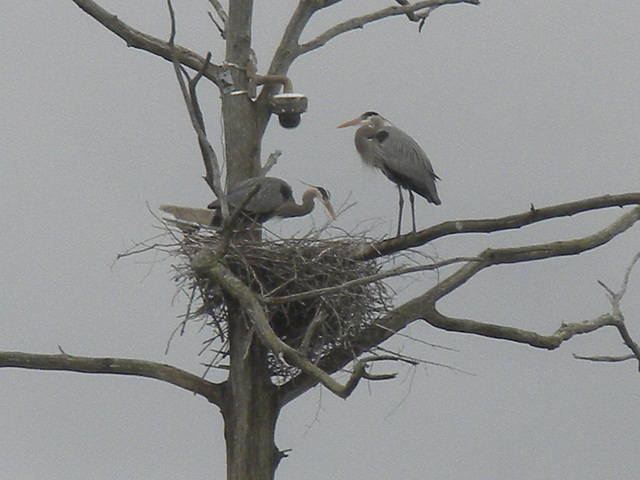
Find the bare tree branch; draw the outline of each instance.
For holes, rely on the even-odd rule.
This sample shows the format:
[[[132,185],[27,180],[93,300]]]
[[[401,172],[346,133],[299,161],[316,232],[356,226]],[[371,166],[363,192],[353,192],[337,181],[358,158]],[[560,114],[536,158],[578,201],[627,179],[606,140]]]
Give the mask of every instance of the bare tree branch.
[[[227,21],[228,15],[224,8],[218,0],[209,0],[210,4],[212,5],[219,17],[223,24],[224,25]]]
[[[512,342],[526,344],[538,348],[550,350],[556,349],[564,342],[579,334],[590,333],[605,326],[615,326],[615,318],[610,314],[605,314],[593,319],[575,323],[562,324],[555,332],[549,335],[544,335],[529,331],[508,326],[492,324],[465,319],[451,317],[443,315],[434,308],[430,308],[428,314],[421,315],[427,323],[439,329],[461,333],[468,333],[489,338],[507,340]]]
[[[0,352],[0,368],[19,368],[41,370],[51,370],[98,374],[111,374],[144,377],[159,380],[179,387],[202,396],[212,403],[220,406],[222,401],[222,386],[203,379],[197,376],[172,366],[148,361],[118,358],[100,358],[73,356],[66,354],[31,354],[19,352]]]
[[[296,57],[317,49],[325,45],[326,43],[340,35],[357,29],[361,29],[367,24],[394,16],[406,15],[413,21],[419,21],[423,18],[415,14],[416,12],[426,9],[433,9],[443,5],[463,3],[478,5],[479,0],[423,0],[412,4],[408,3],[398,6],[391,6],[362,16],[349,19],[330,28],[310,41],[300,45],[295,54]]]
[[[271,62],[268,73],[273,75],[286,74],[293,61],[299,56],[321,47],[330,40],[346,32],[361,28],[368,23],[399,15],[411,15],[420,10],[428,8],[432,9],[442,5],[462,3],[479,4],[479,0],[423,0],[411,5],[405,5],[388,7],[369,14],[353,18],[332,27],[312,40],[301,45],[299,43],[302,34],[313,15],[320,10],[339,3],[341,0],[316,1],[300,0],[286,27],[278,47]],[[273,93],[268,89],[264,89],[265,95]]]
[[[525,262],[569,255],[576,255],[595,248],[605,244],[618,235],[626,231],[640,219],[640,207],[636,207],[600,231],[588,236],[570,240],[519,247],[494,249],[486,249],[478,255],[479,261],[470,262],[448,277],[440,282],[420,298],[424,301],[426,296],[430,297],[428,302],[434,304],[438,300],[462,285],[484,268],[495,265]]]
[[[317,12],[340,2],[342,0],[300,0],[291,16],[268,68],[268,75],[286,75],[291,65],[296,58],[303,54],[321,47],[331,39],[343,33],[363,26],[367,23],[396,15],[405,15],[426,8],[434,8],[443,4],[465,3],[478,4],[480,0],[439,0],[421,1],[409,6],[397,6],[386,8],[374,13],[353,19],[335,26],[309,42],[300,46],[300,38],[312,17]],[[271,115],[269,104],[270,97],[277,93],[277,85],[265,85],[256,101],[259,129],[263,132],[266,128]]]
[[[640,252],[637,252],[626,271],[619,291],[615,292],[601,281],[597,281],[606,291],[610,302],[612,306],[612,315],[614,319],[613,325],[617,328],[620,335],[624,343],[632,351],[632,357],[638,360],[640,370],[640,348],[637,343],[633,340],[626,326],[625,319],[621,308],[620,303],[627,290],[628,284],[632,270],[640,258]]]
[[[387,255],[411,248],[419,247],[436,239],[450,235],[470,233],[491,233],[499,231],[516,229],[550,219],[563,217],[600,209],[633,205],[640,205],[640,193],[626,193],[617,195],[608,195],[581,200],[538,209],[532,206],[530,210],[524,213],[494,219],[462,220],[448,221],[420,231],[384,240],[367,245],[354,255],[354,260],[367,260]]]
[[[210,19],[217,29],[223,39],[225,39],[225,34],[224,25],[219,24],[217,20],[214,17],[211,12],[207,12],[208,15]]]
[[[220,23],[216,20],[210,12],[208,12],[210,18],[214,24],[217,28],[222,38],[225,39],[226,35],[225,31],[227,18],[227,14],[226,12],[218,0],[209,0],[209,1],[217,13],[220,20]]]
[[[214,193],[220,200],[222,215],[224,219],[228,218],[229,210],[222,186],[220,169],[216,154],[206,135],[203,117],[197,100],[196,91],[196,86],[198,81],[204,74],[204,70],[200,70],[193,80],[182,70],[178,61],[175,44],[176,28],[175,12],[172,5],[171,0],[167,0],[171,23],[171,28],[170,37],[168,43],[170,51],[172,55],[172,62],[176,75],[189,115],[192,125],[196,133],[203,158],[206,174],[205,179]],[[209,64],[210,55],[209,53],[203,65]],[[183,75],[189,79],[189,86],[185,83]]]
[[[620,290],[618,294],[620,300],[626,293],[631,273],[633,269],[636,264],[640,259],[640,252],[638,252],[631,261],[629,266],[626,271],[623,280]]]
[[[300,344],[299,350],[303,355],[307,356],[311,342],[313,336],[318,326],[323,322],[324,322],[327,316],[326,314],[318,309],[315,314],[314,317],[308,327],[307,327],[302,340]]]
[[[418,13],[414,12],[407,13],[407,17],[410,21],[415,22],[419,22],[418,31],[421,32],[427,19],[430,14],[436,7],[431,7],[433,8],[428,8]],[[404,6],[410,5],[410,2],[407,0],[396,0],[397,3]]]
[[[632,352],[634,358],[638,360],[639,364],[639,372],[640,370],[640,349],[637,343],[633,339],[630,334],[625,323],[624,318],[621,314],[620,316],[615,316],[615,321],[614,325],[617,329],[622,339],[625,344]]]
[[[564,342],[576,335],[592,332],[605,326],[615,326],[620,332],[623,327],[613,314],[602,315],[596,318],[577,323],[562,324],[552,335],[545,335],[517,328],[446,316],[436,310],[436,304],[438,300],[460,287],[483,269],[495,265],[532,261],[569,255],[576,255],[605,244],[634,225],[640,218],[640,206],[623,215],[607,227],[589,236],[566,241],[512,248],[486,249],[475,258],[422,294],[399,306],[383,316],[373,325],[359,335],[363,340],[352,354],[356,356],[378,345],[413,322],[420,319],[437,328],[449,331],[473,334],[486,337],[507,340],[549,350],[557,348]],[[283,386],[280,393],[283,403],[289,402],[317,383],[317,379],[302,375]],[[323,371],[333,373],[351,362],[353,358],[341,352],[335,352],[325,357],[317,364]],[[544,210],[547,214],[576,210],[559,208],[565,205]],[[513,221],[500,224],[504,227],[523,220],[519,216],[507,217]],[[587,205],[594,206],[598,201],[588,202],[581,207]]]
[[[631,354],[623,356],[585,356],[579,355],[574,353],[573,356],[575,359],[596,362],[601,362],[618,363],[622,362],[636,358],[635,355]]]
[[[204,120],[197,96],[197,85],[204,73],[201,69],[188,83],[188,89],[192,107],[193,114],[195,114],[195,118],[204,136],[204,142],[199,136],[198,141],[202,156],[205,168],[205,173],[204,180],[215,195],[218,188],[220,192],[223,192],[221,184],[221,174],[218,160],[214,150],[206,135],[206,130]],[[211,57],[210,51],[206,58],[207,64]],[[189,78],[183,68],[179,69],[184,73],[185,77]]]
[[[274,167],[282,153],[280,150],[276,150],[270,154],[267,160],[261,169],[260,176],[265,177],[268,173],[268,172]]]
[[[313,14],[321,8],[320,6],[308,1],[300,0],[289,21],[283,33],[280,43],[275,52],[268,70],[268,74],[273,75],[285,75],[296,56],[296,52],[299,47],[298,42],[303,31],[306,27]],[[263,93],[273,90],[275,87],[263,89]]]
[[[92,0],[72,0],[76,5],[109,30],[125,41],[128,47],[144,50],[172,62],[175,57],[179,63],[197,71],[203,70],[203,76],[213,82],[221,89],[227,89],[228,83],[221,77],[225,70],[219,66],[206,62],[204,58],[192,51],[178,45],[175,46],[175,55],[168,43],[133,28],[103,8]]]

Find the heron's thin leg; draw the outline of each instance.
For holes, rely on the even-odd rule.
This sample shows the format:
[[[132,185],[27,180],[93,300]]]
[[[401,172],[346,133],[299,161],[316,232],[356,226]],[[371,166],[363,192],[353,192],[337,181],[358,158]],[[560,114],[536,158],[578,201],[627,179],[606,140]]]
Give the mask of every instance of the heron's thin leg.
[[[400,186],[398,186],[399,200],[399,208],[398,227],[397,236],[400,236],[401,232],[402,214],[403,214],[404,198],[403,200],[402,190]]]
[[[415,207],[414,204],[414,196],[413,191],[409,190],[409,197],[410,201],[412,218],[413,226],[413,233],[417,232],[416,231]]]

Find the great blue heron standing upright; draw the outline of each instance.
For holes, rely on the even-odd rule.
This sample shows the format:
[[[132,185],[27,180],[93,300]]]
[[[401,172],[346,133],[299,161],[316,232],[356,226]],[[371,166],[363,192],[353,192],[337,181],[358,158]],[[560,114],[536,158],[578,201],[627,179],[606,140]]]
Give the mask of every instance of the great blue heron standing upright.
[[[233,188],[226,196],[227,205],[232,210],[241,206],[253,191],[253,195],[243,207],[243,213],[253,218],[256,223],[262,223],[274,217],[294,217],[306,215],[314,209],[314,199],[318,198],[328,211],[331,217],[335,219],[335,214],[330,202],[328,191],[321,187],[312,186],[303,193],[301,205],[295,202],[290,185],[281,179],[273,177],[255,177],[242,182]],[[208,206],[209,210],[169,205],[162,205],[160,209],[173,215],[178,219],[206,225],[220,226],[221,222],[220,207],[220,200],[216,199]]]
[[[413,192],[417,193],[435,205],[440,205],[441,202],[438,195],[435,182],[439,178],[434,172],[431,164],[426,154],[414,139],[401,130],[389,124],[376,112],[368,111],[357,118],[338,126],[338,128],[360,125],[355,134],[355,142],[356,148],[365,164],[379,169],[393,182],[398,186],[399,202],[398,236],[401,231],[402,214],[404,203],[402,188],[408,189],[410,199],[414,233],[416,229],[414,198]]]

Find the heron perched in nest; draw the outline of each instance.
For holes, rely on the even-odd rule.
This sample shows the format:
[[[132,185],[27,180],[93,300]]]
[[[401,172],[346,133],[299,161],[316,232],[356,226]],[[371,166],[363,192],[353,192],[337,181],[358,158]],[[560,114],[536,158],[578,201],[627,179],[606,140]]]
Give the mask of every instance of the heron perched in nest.
[[[289,218],[307,215],[314,209],[316,198],[322,203],[334,220],[336,216],[329,199],[329,192],[322,187],[312,186],[303,192],[301,204],[296,203],[291,186],[283,180],[275,177],[255,177],[242,182],[233,188],[226,196],[227,205],[232,209],[243,205],[243,213],[258,223],[262,223],[275,217]],[[220,226],[222,220],[220,199],[216,199],[205,209],[201,209],[168,205],[162,205],[159,209],[171,214],[179,220],[197,223],[203,225]]]

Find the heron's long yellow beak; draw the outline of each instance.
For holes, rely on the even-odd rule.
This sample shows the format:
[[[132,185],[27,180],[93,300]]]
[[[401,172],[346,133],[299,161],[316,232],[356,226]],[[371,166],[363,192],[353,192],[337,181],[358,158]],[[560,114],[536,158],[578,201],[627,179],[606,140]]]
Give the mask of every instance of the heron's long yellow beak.
[[[335,128],[342,128],[356,125],[360,123],[361,119],[360,117],[357,118],[339,125]]]
[[[327,210],[329,214],[334,220],[336,219],[336,215],[332,206],[329,200],[324,199],[320,199]]]

